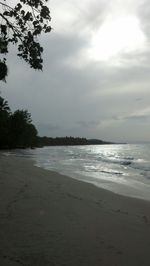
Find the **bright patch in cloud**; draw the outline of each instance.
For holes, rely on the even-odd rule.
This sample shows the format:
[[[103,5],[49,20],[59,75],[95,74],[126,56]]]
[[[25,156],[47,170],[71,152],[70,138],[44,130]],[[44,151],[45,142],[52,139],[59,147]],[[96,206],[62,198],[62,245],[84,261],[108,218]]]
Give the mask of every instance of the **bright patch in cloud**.
[[[126,16],[122,17],[117,17],[113,19],[106,20],[102,26],[101,26],[97,32],[93,33],[92,39],[91,42],[91,47],[89,51],[89,55],[91,59],[99,61],[99,60],[106,61],[113,57],[119,56],[120,54],[124,53],[137,51],[142,50],[145,46],[146,42],[146,38],[140,27],[140,25],[138,19],[134,16]]]

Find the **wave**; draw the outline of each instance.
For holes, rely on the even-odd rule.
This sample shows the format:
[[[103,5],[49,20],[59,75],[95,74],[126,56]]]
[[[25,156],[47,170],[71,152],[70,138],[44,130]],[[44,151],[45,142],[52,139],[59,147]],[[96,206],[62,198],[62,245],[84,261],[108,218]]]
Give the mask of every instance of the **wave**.
[[[111,157],[112,158],[108,157],[107,158],[105,157],[99,157],[98,160],[106,163],[117,164],[123,165],[126,166],[131,164],[133,159],[132,157],[132,159],[128,159],[128,160],[125,158],[119,158],[121,159],[117,158],[113,158]]]
[[[134,159],[134,157],[125,157],[121,158],[124,160],[128,160],[133,161]]]
[[[142,165],[134,164],[130,167],[132,167],[134,169],[143,171],[148,172],[150,171],[150,167]]]
[[[104,173],[114,175],[122,175],[124,174],[120,172],[108,171],[102,170],[99,172]]]
[[[150,162],[146,160],[139,158],[135,160],[134,160],[131,166],[131,168],[137,171],[138,171],[139,174],[143,176],[147,179],[150,179]]]

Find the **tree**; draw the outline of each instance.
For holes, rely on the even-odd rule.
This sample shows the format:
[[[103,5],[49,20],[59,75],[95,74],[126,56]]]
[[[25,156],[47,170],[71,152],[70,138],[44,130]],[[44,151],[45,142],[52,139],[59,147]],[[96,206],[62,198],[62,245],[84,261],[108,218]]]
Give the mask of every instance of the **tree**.
[[[11,113],[10,120],[10,142],[9,146],[13,148],[16,147],[22,147],[26,146],[25,144],[27,136],[26,132],[27,130],[28,125],[32,122],[31,118],[31,114],[26,110],[16,110],[12,115]]]
[[[8,146],[9,130],[9,125],[8,127],[10,114],[11,113],[8,104],[9,103],[0,96],[0,147],[3,147]]]
[[[37,144],[37,135],[38,133],[36,127],[32,124],[32,120],[31,115],[27,110],[16,110],[13,114],[11,111],[8,104],[7,100],[6,100],[0,96],[0,149],[9,148],[18,148],[35,147]]]
[[[31,124],[26,124],[24,128],[24,131],[22,136],[23,138],[23,144],[22,142],[23,147],[35,147],[37,143],[37,133],[38,133],[36,128],[33,124],[29,123]]]
[[[47,0],[18,0],[18,3],[14,6],[9,5],[6,0],[2,0],[0,3],[0,15],[1,19],[0,24],[0,54],[6,55],[9,51],[10,44],[17,45],[18,52],[17,56],[23,59],[29,64],[31,68],[42,70],[42,62],[43,64],[42,56],[43,48],[38,41],[38,37],[43,33],[47,33],[51,31],[50,20],[51,22],[50,11],[46,4]],[[8,69],[5,56],[0,60],[0,80],[5,80],[8,72]]]
[[[10,109],[8,105],[8,103],[5,99],[0,96],[0,113],[3,112],[5,112],[10,113]]]

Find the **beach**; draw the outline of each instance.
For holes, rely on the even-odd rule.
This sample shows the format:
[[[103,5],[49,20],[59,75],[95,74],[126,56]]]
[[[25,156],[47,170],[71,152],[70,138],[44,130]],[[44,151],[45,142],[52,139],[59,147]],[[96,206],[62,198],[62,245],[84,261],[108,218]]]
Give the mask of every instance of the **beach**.
[[[26,266],[92,266],[150,266],[150,202],[134,198],[125,197],[80,181],[34,166],[34,162],[28,159],[15,156],[5,156],[1,151],[0,158],[0,265],[5,266],[17,266],[21,265]]]

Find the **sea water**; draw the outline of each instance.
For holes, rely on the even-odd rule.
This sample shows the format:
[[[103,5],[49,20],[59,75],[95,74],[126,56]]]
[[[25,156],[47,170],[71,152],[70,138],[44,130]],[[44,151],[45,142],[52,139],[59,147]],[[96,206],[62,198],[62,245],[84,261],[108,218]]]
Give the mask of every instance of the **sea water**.
[[[91,183],[99,187],[107,189],[119,194],[150,200],[150,144],[145,145],[141,144],[136,145],[134,144],[125,144],[121,145],[117,144],[115,145],[98,145],[76,146],[53,146],[28,150],[17,151],[13,152],[17,156],[26,156],[34,159],[36,166],[49,170],[51,170],[85,182]]]

